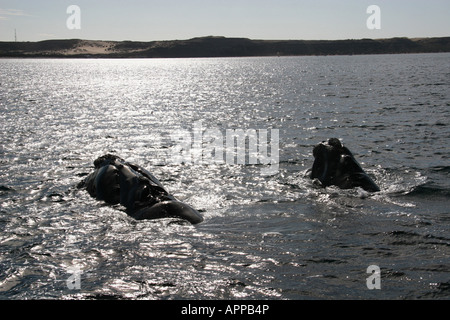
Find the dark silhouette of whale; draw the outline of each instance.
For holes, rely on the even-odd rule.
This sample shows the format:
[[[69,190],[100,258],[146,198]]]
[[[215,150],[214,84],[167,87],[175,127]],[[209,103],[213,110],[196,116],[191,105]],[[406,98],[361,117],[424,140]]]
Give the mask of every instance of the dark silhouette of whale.
[[[311,179],[318,179],[324,187],[334,185],[344,189],[349,189],[357,187],[360,187],[367,191],[372,192],[380,191],[380,188],[376,184],[364,171],[349,150],[341,144],[341,142],[336,138],[331,138],[326,142],[322,142],[315,146],[313,150],[314,161],[311,174]]]
[[[176,217],[184,219],[194,224],[202,222],[203,218],[198,211],[169,194],[159,181],[149,172],[141,167],[127,162],[119,157],[109,154],[97,158],[94,162],[95,170],[90,174],[77,186],[80,188],[85,188],[91,196],[98,200],[102,200],[109,204],[122,204],[126,209],[126,213],[137,220],[148,219],[156,219],[170,217]]]

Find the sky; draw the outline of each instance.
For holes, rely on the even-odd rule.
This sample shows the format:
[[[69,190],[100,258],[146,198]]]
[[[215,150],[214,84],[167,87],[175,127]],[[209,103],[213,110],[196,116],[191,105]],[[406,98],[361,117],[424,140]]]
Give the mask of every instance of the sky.
[[[0,0],[0,41],[15,41],[15,30],[18,41],[36,41],[54,39],[122,40],[143,41],[187,39],[205,36],[243,37],[252,39],[307,40],[324,40],[405,37],[435,37],[450,36],[450,0],[279,0],[104,0]],[[368,29],[367,19],[375,19],[380,22],[379,29]],[[377,5],[380,11],[378,16],[373,16],[374,12],[367,13],[367,8],[372,5]],[[73,17],[74,11],[66,11],[71,4],[80,7],[79,15]],[[73,28],[75,21],[79,22],[78,28]],[[69,19],[72,27],[67,27]]]

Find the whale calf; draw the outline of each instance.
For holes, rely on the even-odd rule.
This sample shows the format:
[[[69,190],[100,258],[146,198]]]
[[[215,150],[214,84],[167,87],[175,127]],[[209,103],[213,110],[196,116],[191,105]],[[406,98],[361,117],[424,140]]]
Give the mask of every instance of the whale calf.
[[[95,170],[86,177],[78,186],[80,188],[85,188],[91,196],[98,200],[102,200],[109,204],[122,204],[126,209],[126,213],[137,220],[148,219],[156,219],[170,217],[176,217],[184,219],[194,224],[202,222],[203,218],[199,212],[188,205],[178,200],[173,196],[169,194],[163,186],[150,172],[139,166],[128,162],[117,156],[108,154],[98,158],[94,162]]]
[[[367,191],[372,192],[380,191],[380,189],[372,179],[365,173],[348,148],[344,147],[338,138],[331,138],[326,142],[322,142],[315,146],[313,150],[314,161],[310,178],[313,179],[318,179],[324,187],[334,185],[339,187],[342,189],[349,189],[357,187],[360,187]]]

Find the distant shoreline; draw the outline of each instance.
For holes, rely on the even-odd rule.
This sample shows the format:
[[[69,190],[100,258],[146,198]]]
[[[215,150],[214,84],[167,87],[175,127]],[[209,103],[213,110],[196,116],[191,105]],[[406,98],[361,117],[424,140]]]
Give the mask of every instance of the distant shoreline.
[[[36,42],[0,42],[0,58],[7,58],[196,58],[219,57],[288,56],[350,55],[381,54],[424,53],[450,52],[450,37],[426,38],[399,38],[377,39],[339,40],[253,40],[245,38],[231,38],[210,36],[183,40],[159,41],[142,42],[138,41],[104,41],[73,39],[63,40],[48,40]]]

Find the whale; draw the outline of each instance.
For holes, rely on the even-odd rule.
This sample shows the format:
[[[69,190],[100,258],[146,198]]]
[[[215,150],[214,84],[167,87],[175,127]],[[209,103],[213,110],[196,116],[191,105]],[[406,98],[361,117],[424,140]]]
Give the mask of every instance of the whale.
[[[94,162],[94,171],[89,174],[85,179],[78,184],[78,188],[86,189],[90,196],[111,205],[120,205],[124,206],[128,215],[138,220],[168,218],[180,218],[188,221],[192,224],[197,224],[203,221],[202,215],[195,209],[183,202],[177,199],[166,190],[158,179],[148,171],[140,166],[126,161],[118,156],[110,154],[106,154],[98,158]]]
[[[336,186],[342,189],[350,189],[360,187],[369,192],[376,192],[381,190],[376,183],[372,180],[362,168],[348,148],[342,145],[341,141],[336,138],[331,138],[327,141],[323,141],[315,146],[313,149],[314,162],[312,168],[310,176],[311,179],[318,179],[323,187]]]

